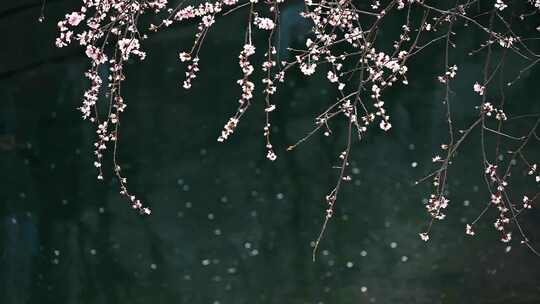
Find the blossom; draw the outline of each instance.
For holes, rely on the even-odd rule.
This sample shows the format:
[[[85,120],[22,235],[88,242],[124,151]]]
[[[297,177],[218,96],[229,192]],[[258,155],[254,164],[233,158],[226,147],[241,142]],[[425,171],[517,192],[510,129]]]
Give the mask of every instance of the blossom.
[[[482,96],[484,94],[485,88],[485,87],[481,85],[477,82],[475,82],[475,85],[474,83],[473,88],[474,92],[475,92]]]
[[[86,49],[85,53],[91,60],[97,64],[101,64],[107,61],[107,56],[98,48],[92,45],[88,45]]]
[[[83,19],[84,21],[85,16],[84,14],[76,12],[72,12],[71,14],[66,15],[67,20],[70,25],[73,26],[77,26]]]
[[[183,52],[182,51],[179,55],[180,60],[183,62],[191,60],[191,54],[189,53]]]
[[[269,113],[270,112],[274,111],[276,107],[276,106],[272,104],[273,105],[268,106],[270,107],[265,108],[265,112]]]
[[[466,225],[466,234],[469,235],[474,236],[475,234],[474,230],[473,230],[471,225],[467,224]]]
[[[498,42],[500,46],[505,48],[509,48],[513,46],[513,44],[517,39],[513,37],[503,37],[498,39]]]
[[[536,172],[537,168],[537,164],[532,164],[530,167],[530,169],[527,174],[529,175],[533,175]]]
[[[219,142],[222,142],[230,136],[234,131],[239,121],[237,118],[232,117],[229,120],[225,125],[220,137],[218,139]]]
[[[491,197],[491,203],[495,204],[496,205],[500,204],[502,199],[501,194],[499,193],[497,194],[492,194]]]
[[[272,30],[275,26],[275,24],[272,19],[267,18],[258,17],[254,18],[254,24],[260,29],[268,30]]]
[[[484,112],[485,112],[487,116],[491,116],[492,114],[492,112],[496,111],[496,110],[491,103],[487,102],[486,102],[482,104],[482,108]]]
[[[139,40],[136,38],[123,38],[118,41],[118,47],[122,54],[122,59],[124,60],[128,60],[131,53],[139,56],[143,60],[145,56],[145,53],[139,50],[140,46]]]
[[[527,209],[531,209],[532,207],[530,198],[526,196],[524,196],[522,202],[523,200],[523,208]]]
[[[501,240],[503,243],[507,243],[510,242],[512,238],[512,234],[511,232],[507,232],[506,234],[505,232],[501,238]]]
[[[254,54],[255,54],[255,50],[256,50],[254,45],[250,44],[245,44],[243,47],[243,49],[245,56],[250,56]]]
[[[271,150],[268,150],[267,154],[266,156],[269,160],[274,161],[277,159],[277,155]]]
[[[448,72],[446,72],[446,76],[447,74],[450,78],[454,78],[457,72],[458,68],[456,65],[454,65],[450,67],[449,68]]]
[[[375,84],[373,84],[371,89],[373,93],[372,98],[377,98],[377,100],[380,96],[381,89]]]
[[[379,125],[380,128],[385,131],[388,131],[392,126],[389,122],[385,120],[381,120],[380,124]]]
[[[192,80],[196,78],[197,73],[199,70],[198,63],[200,58],[196,57],[192,60],[191,64],[188,65],[187,70],[185,73],[186,77],[186,78],[183,83],[183,88],[186,89],[190,89],[192,85]]]
[[[316,68],[316,64],[314,63],[309,64],[305,63],[302,63],[300,66],[301,71],[304,75],[309,76],[313,74],[314,74]]]
[[[327,74],[327,78],[330,82],[334,83],[338,81],[338,77],[337,76],[334,72],[330,71]]]
[[[495,2],[494,7],[500,11],[502,11],[509,6],[507,5],[501,0],[496,0],[496,4]]]
[[[202,18],[202,22],[204,25],[204,26],[208,28],[209,27],[215,23],[215,20],[213,15],[207,15]]]

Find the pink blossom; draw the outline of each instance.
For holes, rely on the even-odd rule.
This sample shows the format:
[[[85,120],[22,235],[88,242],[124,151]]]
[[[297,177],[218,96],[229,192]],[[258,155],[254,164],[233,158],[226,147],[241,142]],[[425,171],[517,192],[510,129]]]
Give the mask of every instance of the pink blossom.
[[[72,12],[71,14],[67,15],[66,16],[68,23],[72,26],[77,26],[83,19],[84,21],[85,16],[84,14],[76,12]]]
[[[90,58],[97,64],[101,64],[107,61],[107,57],[101,50],[96,47],[92,45],[88,45],[86,49],[86,55]]]
[[[266,18],[256,17],[254,20],[254,24],[260,29],[268,30],[272,30],[275,26],[274,21],[268,18]]]
[[[485,87],[481,85],[477,82],[476,82],[473,87],[474,91],[480,95],[483,95],[484,93]]]

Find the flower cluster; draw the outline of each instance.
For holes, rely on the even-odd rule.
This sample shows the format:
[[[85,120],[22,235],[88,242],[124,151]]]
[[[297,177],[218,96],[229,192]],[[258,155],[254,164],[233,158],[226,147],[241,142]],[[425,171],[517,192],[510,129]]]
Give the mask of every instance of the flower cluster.
[[[118,130],[121,114],[125,110],[126,105],[121,94],[121,84],[125,80],[124,63],[130,59],[130,55],[136,56],[141,60],[145,60],[146,54],[141,48],[141,41],[147,37],[139,33],[138,17],[148,12],[158,13],[168,5],[166,0],[127,1],[119,0],[105,0],[101,1],[83,0],[83,4],[79,10],[66,15],[57,25],[60,33],[56,41],[56,47],[64,47],[75,41],[85,49],[85,54],[89,58],[91,67],[85,74],[92,84],[84,94],[83,103],[79,109],[82,113],[83,119],[87,119],[95,125],[97,138],[94,144],[95,150],[95,158],[94,165],[98,171],[98,180],[104,179],[103,172],[103,159],[107,150],[112,154],[114,170],[112,170],[119,181],[121,194],[130,199],[133,208],[144,214],[151,214],[150,209],[144,206],[141,201],[128,191],[126,178],[122,175],[116,153],[119,135]],[[98,105],[103,84],[99,71],[106,67],[108,72],[106,94],[109,103],[107,114],[100,113]]]
[[[485,86],[481,85],[477,82],[473,85],[473,88],[474,92],[478,93],[480,96],[484,95],[485,90]]]
[[[268,18],[255,17],[254,20],[254,25],[258,27],[260,29],[266,30],[270,30],[274,29],[275,25],[275,24],[272,19]]]
[[[532,141],[538,140],[539,116],[517,117],[536,120],[526,134],[511,134],[505,127],[515,121],[506,115],[504,97],[497,101],[496,92],[487,92],[493,80],[502,73],[502,61],[494,64],[493,49],[499,49],[506,56],[514,55],[528,61],[517,77],[540,62],[534,43],[538,37],[526,37],[512,30],[510,19],[518,13],[522,21],[540,13],[540,0],[528,0],[525,4],[527,11],[518,11],[523,8],[505,0],[491,0],[488,11],[480,12],[476,1],[439,7],[427,1],[411,0],[389,0],[364,3],[336,0],[305,0],[305,8],[300,14],[311,26],[302,49],[290,49],[291,57],[279,59],[274,45],[280,25],[280,8],[285,0],[248,1],[230,0],[207,1],[190,5],[180,0],[176,7],[167,8],[168,0],[83,0],[80,10],[67,14],[58,24],[59,34],[55,44],[62,48],[76,40],[84,50],[91,66],[86,75],[92,84],[84,94],[81,110],[83,118],[92,122],[96,127],[95,162],[99,179],[103,179],[103,159],[108,151],[112,154],[115,174],[120,181],[121,194],[126,196],[134,208],[145,214],[151,213],[127,188],[127,180],[121,174],[116,155],[119,136],[118,125],[126,104],[121,94],[121,85],[125,79],[124,66],[131,58],[142,60],[147,56],[142,46],[147,34],[141,33],[140,16],[148,13],[159,14],[162,22],[147,26],[150,33],[177,23],[191,21],[197,24],[192,44],[179,53],[179,60],[187,65],[183,87],[190,90],[199,70],[199,52],[217,19],[239,9],[247,9],[247,20],[243,46],[238,57],[241,74],[237,82],[240,87],[240,96],[234,113],[227,121],[217,140],[222,143],[233,134],[244,114],[257,99],[255,69],[260,67],[265,120],[262,126],[267,158],[272,161],[278,158],[270,139],[272,131],[271,116],[280,104],[273,100],[280,83],[284,82],[286,73],[294,68],[309,78],[322,72],[331,87],[335,87],[335,97],[323,111],[316,116],[311,131],[288,149],[293,149],[320,131],[325,136],[332,136],[331,121],[342,119],[345,123],[346,144],[339,155],[338,176],[326,199],[325,223],[315,245],[315,253],[334,210],[343,183],[350,181],[349,162],[354,140],[361,140],[372,126],[384,132],[392,131],[391,115],[387,108],[393,105],[387,91],[403,88],[408,85],[408,61],[429,48],[443,48],[441,74],[432,76],[433,81],[444,87],[444,118],[448,126],[448,139],[441,146],[442,152],[431,159],[437,169],[420,181],[431,180],[433,188],[425,206],[431,219],[428,230],[419,234],[427,242],[432,222],[446,218],[444,211],[448,206],[448,172],[456,153],[475,129],[480,129],[483,148],[487,136],[494,136],[498,144],[494,156],[483,151],[486,187],[490,194],[488,208],[497,207],[498,216],[494,223],[504,242],[511,242],[513,226],[519,227],[521,239],[530,247],[517,218],[522,211],[532,208],[540,194],[519,195],[519,204],[514,202],[508,186],[516,163],[524,164],[536,183],[540,182],[535,163],[528,160],[525,151]],[[484,60],[483,79],[473,84],[473,90],[478,96],[478,116],[467,128],[457,131],[452,120],[453,79],[458,77],[458,66],[450,63],[450,54],[463,32],[475,31],[484,37],[480,47],[468,53]],[[519,143],[518,148],[506,149],[511,158],[506,162],[500,159],[504,139]],[[265,45],[255,44],[252,30],[266,37]],[[107,113],[98,112],[98,101],[106,99],[109,104]],[[403,20],[395,31],[384,31],[386,24],[394,24],[395,20]],[[478,219],[466,225],[465,234],[475,235],[474,225]],[[262,64],[255,64],[255,50],[265,54]],[[99,70],[107,70],[107,89],[102,88],[104,81]]]
[[[501,0],[496,0],[495,5],[494,3],[494,7],[500,11],[502,11],[508,7],[508,5],[507,5]]]
[[[429,199],[428,198],[428,203],[426,206],[427,211],[428,211],[433,218],[440,220],[444,219],[447,216],[443,213],[443,209],[446,209],[448,206],[449,200],[443,196],[441,195],[433,195],[433,193]]]
[[[253,92],[255,88],[255,84],[249,80],[250,75],[253,73],[254,69],[252,65],[249,61],[249,57],[255,54],[255,47],[251,44],[245,44],[239,56],[239,65],[242,70],[243,74],[243,78],[238,80],[237,83],[241,86],[242,90],[241,98],[239,100],[239,106],[234,116],[230,118],[227,124],[225,124],[224,129],[218,139],[219,143],[225,141],[233,132],[241,117],[245,112],[250,105],[251,101],[253,97]]]
[[[438,76],[438,81],[442,83],[445,83],[452,79],[456,76],[458,68],[456,65],[452,65],[454,66],[449,67],[445,74],[441,76]]]
[[[485,115],[489,117],[493,116],[498,120],[507,120],[507,116],[506,115],[502,109],[498,109],[494,107],[491,103],[487,102],[484,102],[482,106],[482,110]]]
[[[196,57],[192,59],[190,55],[182,55],[186,53],[182,53],[181,52],[180,57],[182,61],[191,61],[187,68],[187,71],[185,72],[186,78],[183,83],[183,88],[187,90],[191,88],[192,84],[192,80],[196,78],[196,74],[199,70],[198,63],[200,58]]]

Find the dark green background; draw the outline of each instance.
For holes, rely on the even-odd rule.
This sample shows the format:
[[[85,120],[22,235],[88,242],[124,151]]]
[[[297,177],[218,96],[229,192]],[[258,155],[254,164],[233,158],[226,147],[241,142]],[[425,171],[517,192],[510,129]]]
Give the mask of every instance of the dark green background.
[[[311,129],[314,116],[335,99],[334,90],[324,82],[324,67],[315,78],[306,81],[295,69],[276,95],[277,110],[273,116],[273,140],[279,158],[274,164],[266,160],[263,138],[263,107],[260,94],[232,138],[223,145],[215,141],[222,127],[237,105],[239,88],[234,81],[241,76],[236,57],[241,48],[246,13],[240,11],[216,22],[202,50],[199,76],[189,93],[181,88],[185,66],[177,59],[178,52],[190,46],[195,25],[176,25],[144,42],[149,58],[127,67],[128,78],[124,87],[127,110],[123,118],[120,157],[133,190],[154,209],[151,217],[138,216],[118,194],[118,186],[108,171],[104,183],[98,183],[92,163],[93,126],[81,120],[77,108],[88,82],[82,76],[89,63],[78,48],[55,49],[56,21],[78,6],[78,1],[47,1],[45,23],[38,23],[39,1],[3,1],[0,5],[0,223],[0,303],[206,303],[210,304],[247,303],[540,303],[540,259],[515,241],[509,253],[493,231],[494,209],[487,213],[473,239],[464,235],[464,224],[477,216],[488,199],[483,186],[478,134],[474,133],[451,170],[449,219],[436,224],[428,244],[418,238],[428,220],[421,200],[429,194],[429,185],[412,186],[413,181],[432,169],[430,159],[446,137],[441,86],[435,79],[444,68],[440,47],[411,62],[410,86],[391,91],[384,97],[395,125],[388,136],[375,128],[364,142],[355,144],[351,166],[354,179],[343,190],[316,262],[311,262],[311,243],[321,227],[325,207],[323,198],[336,180],[334,166],[344,144],[338,120],[335,125],[336,135],[329,138],[318,136],[291,153],[284,149]],[[467,57],[463,48],[476,47],[480,38],[470,35],[452,53],[453,62],[460,63],[453,101],[456,127],[465,128],[475,117],[479,99],[472,91],[473,82],[481,79],[481,57]],[[510,114],[540,113],[538,72],[527,74],[507,95]],[[297,5],[284,6],[282,43],[299,46],[306,26],[296,15]],[[534,209],[520,219],[534,244],[540,244],[540,213]],[[514,126],[518,135],[527,130],[528,122]],[[540,147],[537,141],[527,153],[537,157]],[[518,66],[511,63],[506,70],[513,76]]]

